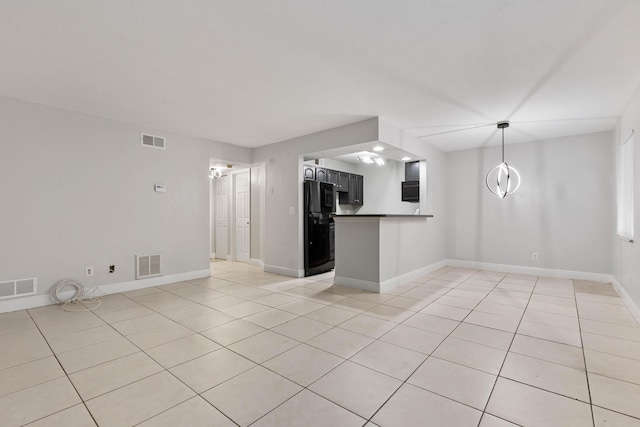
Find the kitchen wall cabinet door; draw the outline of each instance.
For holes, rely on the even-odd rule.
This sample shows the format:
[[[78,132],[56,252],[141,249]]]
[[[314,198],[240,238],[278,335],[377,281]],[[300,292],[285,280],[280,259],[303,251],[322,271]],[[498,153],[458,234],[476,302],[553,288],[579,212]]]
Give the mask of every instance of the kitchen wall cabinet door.
[[[349,188],[349,176],[350,174],[346,172],[338,172],[338,178],[337,191],[342,192],[348,192]]]
[[[361,175],[355,175],[355,187],[353,193],[354,193],[353,200],[353,204],[358,205],[363,205],[363,176]]]
[[[328,182],[327,171],[326,169],[318,167],[316,167],[315,170],[315,180],[317,181],[324,182]]]
[[[405,181],[419,181],[420,177],[420,163],[419,161],[415,161],[413,162],[409,162],[405,163]]]
[[[303,171],[303,179],[306,180],[315,180],[315,167],[311,166],[304,166]]]
[[[337,186],[339,182],[339,174],[340,172],[333,170],[328,169],[326,170],[327,174],[327,182],[331,183]]]
[[[348,192],[339,192],[339,200],[340,204],[359,205],[363,205],[363,175],[349,174],[348,181]]]

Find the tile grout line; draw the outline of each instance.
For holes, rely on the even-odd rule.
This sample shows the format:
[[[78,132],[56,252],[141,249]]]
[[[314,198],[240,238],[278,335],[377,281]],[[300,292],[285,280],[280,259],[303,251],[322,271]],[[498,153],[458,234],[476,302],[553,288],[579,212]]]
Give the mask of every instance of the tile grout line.
[[[286,400],[276,407],[264,414],[260,419],[266,416],[278,407],[279,407],[303,391],[306,390],[318,396],[323,399],[324,399],[353,414],[365,420],[364,426],[371,420],[375,415],[395,394],[407,381],[402,381],[387,374],[383,373],[371,368],[352,361],[350,359],[353,355],[347,358],[343,358],[342,362],[322,375],[307,386],[303,386],[300,384],[298,384],[293,381],[266,367],[261,364],[260,365],[272,372],[298,385],[303,387],[303,390],[301,390],[293,396]],[[360,415],[332,400],[320,395],[309,389],[309,387],[319,381],[323,378],[328,375],[336,369],[341,366],[347,361],[356,364],[365,368],[397,380],[402,382],[397,389],[392,393],[368,419],[363,417]],[[342,322],[337,325],[332,325],[332,328],[328,329],[329,330],[322,332],[325,333],[336,328],[340,329],[370,338],[372,338],[368,336],[360,334],[356,332],[350,331],[339,327],[339,325],[344,323],[351,319],[351,318]],[[372,342],[367,345],[362,349],[355,353],[354,355],[357,354],[377,341],[380,338],[373,338]],[[314,346],[305,342],[303,344],[302,341],[299,345],[305,344],[312,347],[322,351],[327,351]],[[369,310],[383,304],[384,303],[380,303],[368,309]],[[363,311],[365,312],[359,312],[355,317],[363,314],[368,310]],[[394,329],[401,323],[399,323],[390,330],[385,333],[387,333]],[[338,357],[342,357],[329,352],[326,353],[332,354]],[[272,358],[268,360],[270,360],[279,356],[277,355]],[[304,315],[299,316],[304,318]],[[429,354],[425,360],[430,356]],[[386,320],[385,318],[380,320]],[[257,419],[254,423],[258,421]],[[266,363],[268,361],[262,363]]]
[[[238,424],[226,414],[219,408],[218,408],[210,402],[202,397],[202,394],[206,393],[206,392],[227,382],[245,373],[254,368],[259,366],[283,378],[288,381],[293,383],[299,386],[301,386],[302,385],[298,384],[291,380],[268,368],[263,364],[274,358],[301,345],[306,343],[304,343],[294,339],[295,341],[298,341],[298,344],[282,353],[280,353],[266,360],[261,363],[256,363],[256,362],[237,352],[224,345],[217,343],[217,344],[221,345],[221,347],[226,349],[241,357],[250,361],[256,364],[257,365],[232,377],[227,379],[224,381],[209,388],[205,390],[201,393],[199,393],[194,390],[188,385],[178,378],[171,372],[167,369],[165,367],[165,370],[171,374],[175,378],[183,384],[194,392],[195,392],[197,396],[201,397],[203,399],[209,404],[221,413],[231,421],[235,424],[237,425]],[[272,412],[274,410],[282,405],[294,397],[302,392],[302,391],[307,390],[317,395],[316,393],[311,390],[308,390],[308,386],[303,386],[302,390],[301,390],[278,405],[263,415],[257,420],[255,420],[252,424],[256,422],[260,419]],[[293,338],[280,334],[276,331],[272,331],[273,328],[288,322],[284,322],[269,328],[265,328],[265,331],[270,331],[285,337],[289,339],[293,339]],[[296,300],[310,301],[310,299],[306,299],[299,296],[295,296]],[[348,409],[341,406],[332,401],[331,402],[333,403],[354,414],[354,415],[358,416],[360,415],[356,414]],[[241,320],[245,317],[251,316],[249,315],[248,315],[238,318],[225,323],[229,323],[232,321],[237,320]],[[296,318],[304,317],[306,315],[302,315],[295,313],[290,313],[297,316]],[[334,368],[334,369],[341,365],[349,359],[344,359],[341,363]],[[332,325],[332,328],[331,328],[324,332],[326,332],[337,327],[337,325]],[[161,312],[158,312],[152,309],[151,310],[165,317]],[[274,294],[278,294],[287,295],[277,292],[269,291]],[[184,298],[180,296],[175,294],[171,294],[177,297]],[[194,331],[195,334],[201,335],[200,332],[196,332]],[[230,344],[231,345],[243,340],[240,340]],[[332,305],[330,304],[326,304],[324,307]],[[215,342],[215,341],[203,336],[203,337]],[[216,350],[213,351],[206,354],[209,354],[214,352],[218,350]],[[175,407],[184,402],[182,402],[177,405],[173,406]],[[167,408],[164,412],[172,408]],[[187,363],[190,361],[186,361],[188,362],[183,362],[182,364]],[[326,399],[325,397],[319,396],[320,397],[324,399]],[[220,310],[215,309],[211,309],[213,310],[218,311]],[[333,371],[333,369],[328,372],[325,375],[332,371]],[[378,305],[381,305],[377,303],[374,307]],[[276,309],[276,307],[269,307],[272,308]],[[158,415],[160,414],[155,414],[154,417]],[[359,313],[355,315],[358,315],[363,313]],[[244,339],[247,339],[251,337],[248,337]],[[251,300],[245,300],[248,301],[253,301]],[[316,311],[315,309],[311,312]],[[262,332],[258,332],[260,333],[264,332],[263,330]],[[143,351],[144,352],[145,351],[141,349],[141,351]],[[178,365],[175,366],[180,366],[181,364]],[[322,378],[321,376],[318,380]],[[283,310],[281,311],[285,311],[287,310]],[[217,326],[221,326],[223,325],[219,325]],[[320,308],[316,309],[319,310]],[[254,336],[258,334],[253,335]]]
[[[72,386],[78,398],[95,424],[99,425],[93,414],[87,406],[85,401],[80,394],[75,384],[71,380],[66,370],[62,365],[58,357],[58,354],[54,351],[49,342],[43,333],[38,324],[29,311],[30,310],[26,310],[28,314],[36,326],[37,329],[46,343],[52,353],[70,385]],[[64,411],[76,405],[71,406],[47,415],[41,419],[47,418],[52,415]],[[33,422],[38,420],[34,420]]]
[[[478,425],[479,426],[485,414],[487,414],[498,417],[497,416],[486,412],[488,405],[495,390],[495,388],[507,358],[510,350],[517,334],[517,332],[523,319],[528,306],[530,302],[538,282],[539,278],[540,277],[536,276],[536,280],[523,311],[517,326],[516,327],[510,342],[509,346],[506,351],[502,363],[495,380],[484,407],[481,418]],[[513,421],[507,420],[509,422],[515,424]],[[502,282],[503,278],[498,284]],[[506,277],[507,275],[503,276]]]
[[[414,375],[416,371],[420,369],[429,358],[433,357],[438,358],[435,356],[433,354],[448,337],[450,337],[453,332],[464,322],[464,317],[463,320],[459,321],[457,326],[450,332],[445,337],[432,351],[425,359],[425,360],[418,365],[406,379],[402,381],[402,383],[382,404],[367,421],[370,422],[375,416],[389,401],[398,391],[403,386],[407,383],[408,379],[413,375]],[[475,410],[479,410],[478,409],[464,403],[455,400],[448,397],[432,391],[423,389],[422,387],[415,386],[427,392],[432,393],[439,396],[457,403],[471,408]],[[444,296],[450,292],[450,291],[455,289],[461,284],[465,281],[472,276],[470,276],[461,282],[460,282],[454,287],[449,289],[446,293],[441,295],[438,299],[442,296]],[[476,304],[476,306],[480,304],[489,294],[489,292],[485,297]],[[414,316],[421,312],[419,311],[405,320],[405,321]],[[482,410],[479,422],[480,422],[484,413]],[[427,306],[433,303],[437,302],[437,299],[428,304]],[[440,275],[450,272],[453,268],[445,272]],[[497,286],[499,282],[497,282],[495,286],[491,289],[493,290]],[[466,318],[473,310],[473,308],[465,317]],[[391,332],[396,327],[387,332]],[[454,320],[453,318],[448,320]],[[455,363],[454,361],[449,363]],[[437,317],[442,317],[440,316],[434,316]],[[433,278],[440,277],[437,276]],[[409,325],[404,325],[409,327]],[[463,364],[459,366],[464,366]],[[413,384],[409,384],[413,386]],[[415,328],[418,329],[420,328]],[[407,347],[402,347],[405,348]],[[473,369],[475,368],[470,368]]]
[[[576,311],[578,318],[578,323],[582,354],[583,358],[583,362],[585,367],[585,376],[589,398],[589,407],[591,414],[592,423],[595,427],[595,415],[593,409],[593,400],[591,390],[591,386],[588,373],[588,368],[584,346],[584,342],[582,334],[582,326],[580,320],[580,310],[575,290],[575,283],[572,279],[573,289],[573,298],[576,304]]]

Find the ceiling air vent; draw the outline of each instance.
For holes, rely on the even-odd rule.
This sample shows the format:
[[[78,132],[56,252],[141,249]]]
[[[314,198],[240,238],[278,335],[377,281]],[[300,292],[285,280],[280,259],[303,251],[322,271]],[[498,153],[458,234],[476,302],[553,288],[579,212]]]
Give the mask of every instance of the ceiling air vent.
[[[142,279],[161,275],[161,254],[150,254],[148,255],[136,255],[136,279]]]
[[[25,279],[20,279],[0,282],[0,299],[18,297],[36,294],[37,290],[37,278],[29,278]]]
[[[165,138],[163,137],[146,134],[142,133],[141,136],[141,142],[142,146],[148,147],[155,148],[165,149]]]

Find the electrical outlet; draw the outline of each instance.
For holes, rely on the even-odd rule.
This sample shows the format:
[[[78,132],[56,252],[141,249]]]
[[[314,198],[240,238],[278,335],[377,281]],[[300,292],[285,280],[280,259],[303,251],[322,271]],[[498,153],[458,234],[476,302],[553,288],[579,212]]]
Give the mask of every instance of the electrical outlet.
[[[85,276],[88,277],[93,276],[94,274],[94,270],[92,266],[88,267],[86,267],[85,272]]]
[[[109,273],[114,273],[115,271],[115,265],[110,265],[109,268]]]
[[[539,254],[537,252],[533,252],[532,255],[532,260],[537,261],[539,260]]]

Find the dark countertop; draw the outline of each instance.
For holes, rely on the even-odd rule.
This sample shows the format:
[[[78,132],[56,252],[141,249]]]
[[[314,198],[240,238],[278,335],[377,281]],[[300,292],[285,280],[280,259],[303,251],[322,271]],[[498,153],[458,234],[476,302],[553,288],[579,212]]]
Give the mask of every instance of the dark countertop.
[[[339,218],[343,217],[345,218],[370,217],[374,217],[381,218],[379,217],[390,218],[432,218],[434,215],[422,215],[400,214],[350,214],[346,215],[342,214],[334,214],[330,216],[335,218]]]

